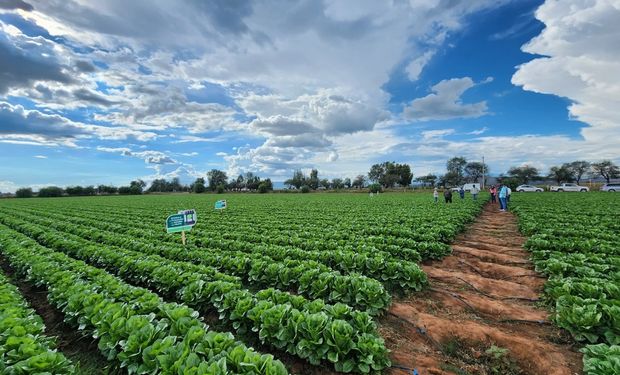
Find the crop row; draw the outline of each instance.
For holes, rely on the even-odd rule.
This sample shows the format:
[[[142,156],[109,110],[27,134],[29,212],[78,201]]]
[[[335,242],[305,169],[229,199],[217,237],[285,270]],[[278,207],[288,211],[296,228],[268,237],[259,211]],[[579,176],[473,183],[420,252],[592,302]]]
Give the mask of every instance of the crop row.
[[[540,197],[536,196],[518,196],[514,201],[514,210],[519,217],[520,230],[530,236],[525,245],[529,250],[536,269],[549,277],[545,287],[546,296],[554,303],[554,321],[561,327],[569,331],[576,340],[589,344],[584,349],[584,367],[587,374],[610,374],[615,372],[606,372],[614,366],[620,365],[620,289],[620,240],[617,236],[620,202],[610,195],[593,194],[587,197],[579,196],[579,201],[573,196]],[[602,359],[601,353],[609,353],[608,358]],[[591,226],[591,232],[586,231],[587,226]]]
[[[218,280],[218,273],[210,269],[200,273],[202,267],[190,263],[168,261],[156,256],[147,256],[142,253],[115,247],[95,245],[79,237],[40,226],[6,218],[2,220],[14,229],[24,233],[45,245],[66,252],[70,255],[110,270],[131,281],[146,284],[164,295],[176,296],[179,300],[192,307],[201,308],[208,306],[219,313],[221,319],[229,322],[241,334],[255,333],[261,341],[317,364],[324,360],[332,362],[338,371],[366,373],[384,368],[389,362],[383,340],[377,335],[375,326],[368,314],[356,311],[345,305],[325,305],[321,300],[307,301],[302,297],[269,290],[254,294],[230,282]]]
[[[261,253],[248,253],[231,249],[227,251],[220,251],[181,245],[177,243],[158,244],[158,240],[147,237],[134,237],[99,229],[94,229],[71,222],[24,215],[20,213],[12,213],[13,218],[21,218],[42,224],[48,227],[103,243],[148,254],[157,254],[171,259],[195,262],[217,268],[223,272],[245,278],[250,284],[281,289],[295,288],[298,294],[313,298],[320,298],[330,303],[344,303],[358,309],[366,311],[374,315],[388,307],[391,297],[379,281],[357,274],[343,275],[318,262],[289,259],[279,262]],[[426,276],[416,264],[412,271],[401,277],[409,277],[415,289],[420,289],[426,282]],[[7,222],[12,218],[5,214],[0,220]]]
[[[379,280],[390,290],[420,290],[427,282],[426,276],[415,262],[420,260],[420,256],[416,254],[414,261],[398,260],[384,253],[376,251],[361,254],[345,246],[332,251],[311,251],[287,246],[267,245],[230,240],[215,240],[203,237],[192,239],[186,248],[202,251],[206,248],[211,251],[218,251],[227,252],[234,251],[256,255],[266,256],[279,263],[289,260],[302,261],[313,261],[347,274],[353,274],[358,273]],[[107,232],[116,233],[112,240],[121,247],[125,245],[119,233],[128,236],[133,239],[144,239],[150,243],[165,243],[169,246],[178,247],[178,239],[156,230],[139,230],[130,228],[130,218],[118,219],[113,223],[102,222],[93,218],[86,218],[80,215],[63,215],[44,212],[21,210],[22,214],[26,212],[38,218],[52,219],[46,225],[62,226],[62,230],[75,230],[89,228],[91,238],[101,239],[101,234]],[[68,222],[76,224],[63,225]],[[87,232],[81,230],[81,235]],[[448,245],[439,244],[443,247]],[[96,228],[97,232],[92,231]]]
[[[114,360],[131,374],[223,374],[227,373],[248,374],[287,374],[285,367],[270,355],[262,355],[236,341],[231,334],[211,331],[198,317],[198,312],[183,305],[163,302],[158,296],[144,289],[130,286],[101,270],[39,245],[34,241],[0,225],[0,251],[16,271],[37,285],[46,287],[49,301],[66,315],[64,320],[98,340],[98,348],[108,360]]]
[[[75,366],[61,353],[56,350],[54,338],[45,335],[45,326],[41,318],[25,301],[16,287],[10,283],[7,277],[0,273],[0,373],[8,375],[39,373],[60,374],[72,374],[75,370]]]

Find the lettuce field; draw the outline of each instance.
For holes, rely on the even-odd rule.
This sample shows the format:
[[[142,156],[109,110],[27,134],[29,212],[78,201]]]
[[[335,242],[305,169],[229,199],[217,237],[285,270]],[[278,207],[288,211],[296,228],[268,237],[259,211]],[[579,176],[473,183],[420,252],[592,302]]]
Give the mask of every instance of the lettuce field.
[[[392,300],[422,293],[433,282],[419,265],[451,255],[450,243],[474,221],[488,198],[457,200],[451,205],[433,203],[431,194],[398,193],[377,195],[341,194],[191,195],[166,195],[0,200],[0,358],[0,374],[50,373],[171,374],[197,374],[386,373],[393,366],[388,348],[376,322],[389,311]],[[548,278],[543,294],[554,323],[569,332],[584,352],[584,374],[620,374],[620,200],[611,194],[546,194],[514,195],[513,206],[537,271]],[[182,245],[180,233],[167,234],[164,226],[167,216],[185,209],[196,209],[197,222]],[[66,350],[64,343],[72,338],[84,344],[76,350]],[[53,314],[64,328],[44,326]],[[217,199],[227,199],[226,210],[213,210]]]

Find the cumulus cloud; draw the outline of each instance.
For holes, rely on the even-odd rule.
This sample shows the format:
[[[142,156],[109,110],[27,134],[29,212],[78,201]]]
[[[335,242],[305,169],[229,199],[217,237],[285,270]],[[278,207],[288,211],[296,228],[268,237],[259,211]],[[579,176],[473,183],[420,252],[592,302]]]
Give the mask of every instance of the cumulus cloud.
[[[405,118],[416,121],[444,120],[458,118],[476,118],[487,114],[487,106],[486,101],[483,101],[469,104],[463,103],[461,97],[464,92],[476,85],[470,77],[456,78],[441,81],[431,88],[432,93],[425,97],[413,100],[411,104],[405,108],[403,113]]]
[[[586,142],[598,142],[601,146],[607,143],[610,138],[617,139],[620,132],[620,90],[620,70],[618,66],[620,50],[611,46],[617,46],[620,39],[620,2],[607,0],[597,1],[566,0],[566,1],[546,1],[536,12],[536,17],[546,25],[545,30],[521,48],[526,52],[542,56],[520,66],[512,78],[512,83],[526,90],[569,98],[572,102],[567,109],[571,117],[591,125],[582,129],[581,133]]]
[[[74,81],[68,70],[57,57],[54,48],[56,44],[43,37],[29,37],[21,33],[17,28],[0,22],[0,57],[0,70],[2,74],[0,81],[0,95],[6,93],[12,87],[28,87],[38,81],[53,81],[67,84]]]
[[[15,9],[19,9],[25,11],[31,11],[35,8],[32,5],[22,0],[5,0],[1,2],[0,3],[0,9],[8,9],[12,10]]]
[[[119,127],[110,127],[85,124],[72,121],[62,116],[55,114],[50,115],[37,110],[28,110],[20,105],[14,105],[4,102],[0,102],[0,139],[8,142],[17,143],[29,142],[29,144],[57,145],[76,146],[75,141],[80,138],[95,138],[113,140],[124,140],[130,138],[145,140],[156,138],[157,134],[150,132],[145,132]]]
[[[414,59],[407,65],[406,70],[408,77],[411,81],[417,81],[423,69],[431,59],[434,55],[436,51],[430,50],[420,56]]]

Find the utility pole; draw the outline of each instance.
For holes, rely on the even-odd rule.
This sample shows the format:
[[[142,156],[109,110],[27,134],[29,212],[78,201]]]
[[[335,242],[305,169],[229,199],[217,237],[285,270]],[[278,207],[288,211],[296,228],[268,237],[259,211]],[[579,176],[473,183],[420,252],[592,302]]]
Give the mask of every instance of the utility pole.
[[[483,155],[482,158],[482,177],[481,190],[484,190],[485,186],[485,160]]]

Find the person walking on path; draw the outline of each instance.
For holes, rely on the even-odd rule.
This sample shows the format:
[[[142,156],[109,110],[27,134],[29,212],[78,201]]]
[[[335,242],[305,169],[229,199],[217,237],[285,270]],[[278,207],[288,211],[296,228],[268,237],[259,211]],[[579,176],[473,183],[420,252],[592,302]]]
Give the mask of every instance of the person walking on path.
[[[500,211],[506,211],[507,207],[507,194],[508,190],[507,186],[503,185],[501,185],[499,191],[498,198],[499,196],[500,207]]]
[[[433,193],[434,201],[436,203],[438,202],[439,192],[438,194],[438,190],[435,186]]]
[[[445,204],[446,203],[452,203],[452,193],[451,189],[446,188],[444,191]]]
[[[497,189],[495,185],[492,185],[490,189],[489,189],[491,196],[491,203],[496,203]]]
[[[478,186],[474,185],[471,190],[471,193],[473,197],[473,200],[477,200],[477,196],[479,192]]]
[[[461,186],[459,190],[459,194],[461,199],[464,199],[465,193],[464,188]]]

